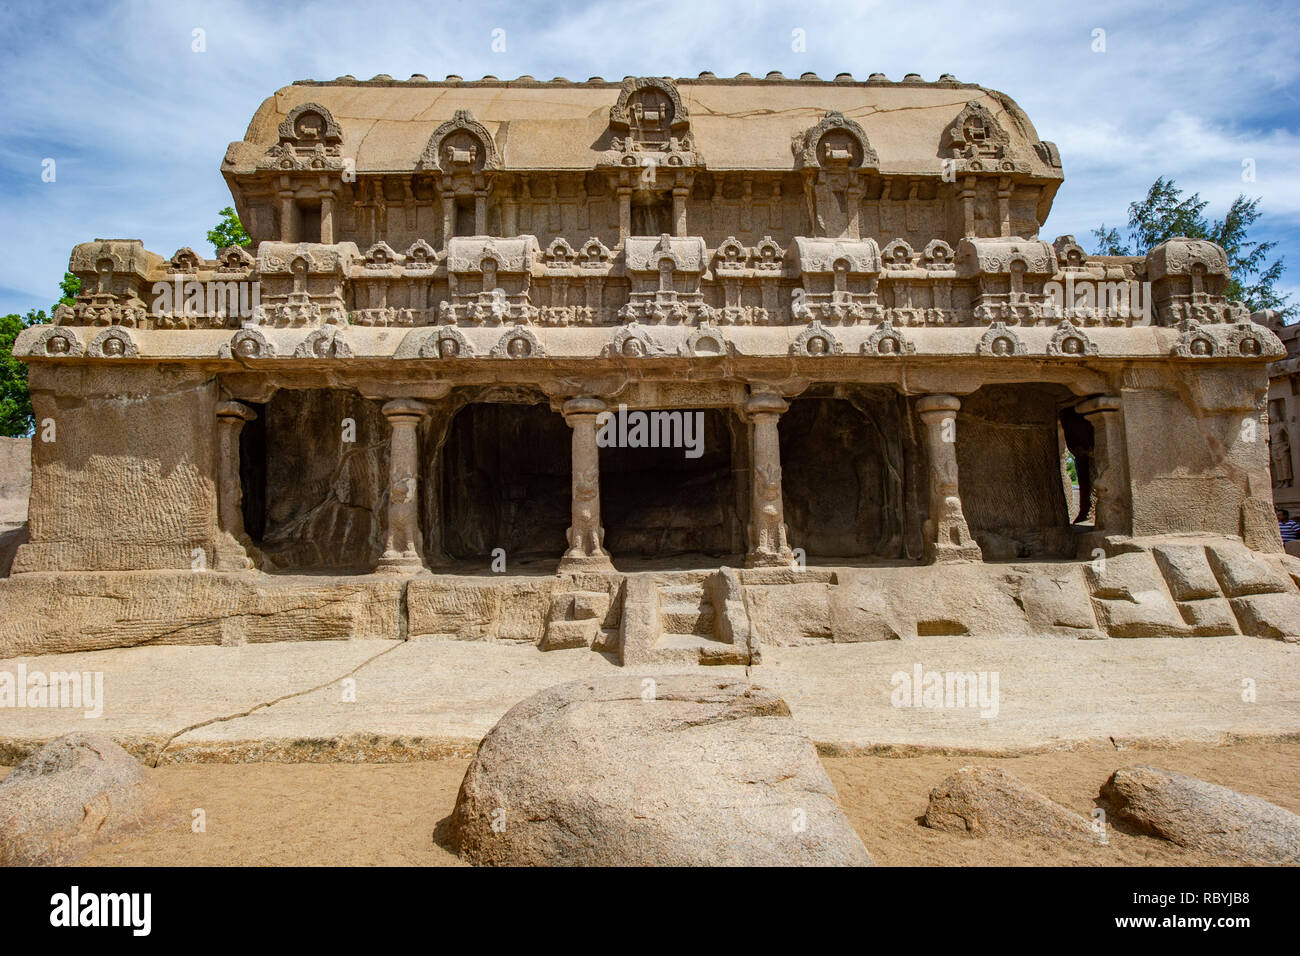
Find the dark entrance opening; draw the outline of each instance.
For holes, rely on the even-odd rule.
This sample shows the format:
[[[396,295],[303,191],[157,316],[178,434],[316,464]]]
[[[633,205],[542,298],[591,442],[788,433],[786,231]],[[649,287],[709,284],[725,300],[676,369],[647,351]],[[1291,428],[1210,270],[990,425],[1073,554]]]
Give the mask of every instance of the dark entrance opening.
[[[745,551],[734,459],[742,457],[736,444],[747,441],[745,430],[733,414],[715,409],[673,411],[628,411],[625,443],[600,449],[601,508],[606,548],[616,562],[621,557],[662,557],[690,554],[717,556],[739,555]],[[637,443],[635,415],[645,415],[643,435],[670,436],[657,447],[630,447]]]
[[[242,499],[241,508],[245,531],[254,543],[261,544],[266,528],[267,489],[267,451],[266,404],[244,403],[256,414],[256,418],[245,422],[240,433],[240,478]]]
[[[985,560],[1007,560],[1074,556],[1075,544],[1067,502],[1068,478],[1059,422],[1061,410],[1078,399],[1064,387],[1045,383],[985,386],[963,399],[957,422],[957,453],[963,509],[971,532],[981,548]]]
[[[443,520],[443,549],[452,558],[490,563],[494,548],[504,549],[507,561],[542,557],[557,562],[567,548],[566,533],[571,517],[571,432],[563,417],[546,405],[475,403],[464,406],[453,418],[441,455],[441,501]]]
[[[372,570],[383,549],[388,479],[388,425],[376,402],[343,389],[281,389],[264,405],[252,405],[259,418],[245,423],[241,436],[241,462],[242,508],[247,532],[264,553],[269,571]]]
[[[793,402],[779,421],[784,511],[791,547],[803,549],[809,558],[844,558],[894,560],[919,558],[922,551],[918,518],[921,505],[916,490],[923,487],[924,475],[919,475],[918,430],[903,396],[892,389],[867,387],[813,389]]]

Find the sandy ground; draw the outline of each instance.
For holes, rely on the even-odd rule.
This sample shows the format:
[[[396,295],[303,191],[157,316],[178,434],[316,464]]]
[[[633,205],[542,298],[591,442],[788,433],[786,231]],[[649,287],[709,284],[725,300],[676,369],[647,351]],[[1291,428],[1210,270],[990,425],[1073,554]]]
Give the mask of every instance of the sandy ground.
[[[176,811],[177,826],[100,848],[82,862],[93,865],[459,865],[457,858],[434,842],[434,829],[450,812],[469,760],[459,758],[406,764],[220,764],[166,765],[152,771]],[[930,790],[952,771],[974,763],[1002,766],[1043,794],[1086,816],[1100,785],[1118,767],[1143,762],[1190,774],[1300,811],[1300,743],[1251,743],[1218,747],[1188,745],[1165,749],[1088,750],[992,759],[944,756],[888,757],[824,757],[824,762],[850,820],[880,865],[1180,865],[1224,862],[1111,826],[1108,846],[1076,847],[1049,842],[998,843],[930,830],[919,824]],[[193,833],[188,825],[195,807],[206,811],[206,833]]]

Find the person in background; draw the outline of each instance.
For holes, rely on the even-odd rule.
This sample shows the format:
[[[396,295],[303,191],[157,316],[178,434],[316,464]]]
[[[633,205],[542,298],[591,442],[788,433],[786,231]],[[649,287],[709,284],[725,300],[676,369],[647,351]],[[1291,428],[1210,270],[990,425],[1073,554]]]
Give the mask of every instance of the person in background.
[[[1288,510],[1277,508],[1275,512],[1278,521],[1281,537],[1284,542],[1300,540],[1300,523],[1291,518]]]

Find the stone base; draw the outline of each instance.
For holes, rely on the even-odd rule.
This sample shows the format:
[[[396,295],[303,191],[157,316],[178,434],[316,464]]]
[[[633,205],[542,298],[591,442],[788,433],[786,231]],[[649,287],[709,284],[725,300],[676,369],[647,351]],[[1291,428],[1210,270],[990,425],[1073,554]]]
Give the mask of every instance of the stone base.
[[[282,641],[433,638],[532,645],[544,650],[586,647],[627,663],[759,663],[762,646],[868,642],[946,636],[1109,638],[1250,636],[1291,641],[1300,637],[1300,559],[1248,550],[1239,539],[1188,537],[1111,541],[1105,560],[986,563],[968,560],[909,566],[649,570],[627,574],[614,571],[604,556],[568,561],[565,572],[553,575],[435,574],[403,563],[377,574],[322,576],[210,571],[36,572],[0,579],[0,657],[162,644],[240,645]]]
[[[557,568],[557,572],[562,574],[580,572],[602,572],[615,573],[615,569],[609,555],[605,553],[591,555],[575,554],[566,553],[561,559]]]

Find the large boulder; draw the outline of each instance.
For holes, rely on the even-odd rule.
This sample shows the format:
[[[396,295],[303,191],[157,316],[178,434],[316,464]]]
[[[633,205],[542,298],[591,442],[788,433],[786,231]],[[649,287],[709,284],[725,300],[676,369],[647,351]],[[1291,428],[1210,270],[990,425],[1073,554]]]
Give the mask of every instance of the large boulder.
[[[926,827],[980,837],[1005,839],[1047,838],[1053,840],[1085,840],[1091,838],[1091,827],[1088,821],[1025,786],[1018,778],[998,767],[965,767],[950,776],[932,790],[924,820]]]
[[[57,739],[27,757],[0,782],[0,865],[47,865],[71,862],[97,845],[159,822],[162,815],[162,797],[143,767],[123,748],[101,734],[75,733]]]
[[[490,865],[871,865],[873,861],[836,802],[836,793],[810,741],[792,720],[787,704],[774,693],[744,681],[692,675],[647,678],[621,676],[571,682],[547,689],[515,705],[485,737],[463,781],[448,832],[452,843],[469,862]]]
[[[1242,862],[1271,864],[1300,863],[1300,816],[1263,800],[1194,778],[1148,766],[1134,766],[1118,769],[1101,788],[1101,798],[1110,804],[1112,814],[1144,832],[1183,846]]]

